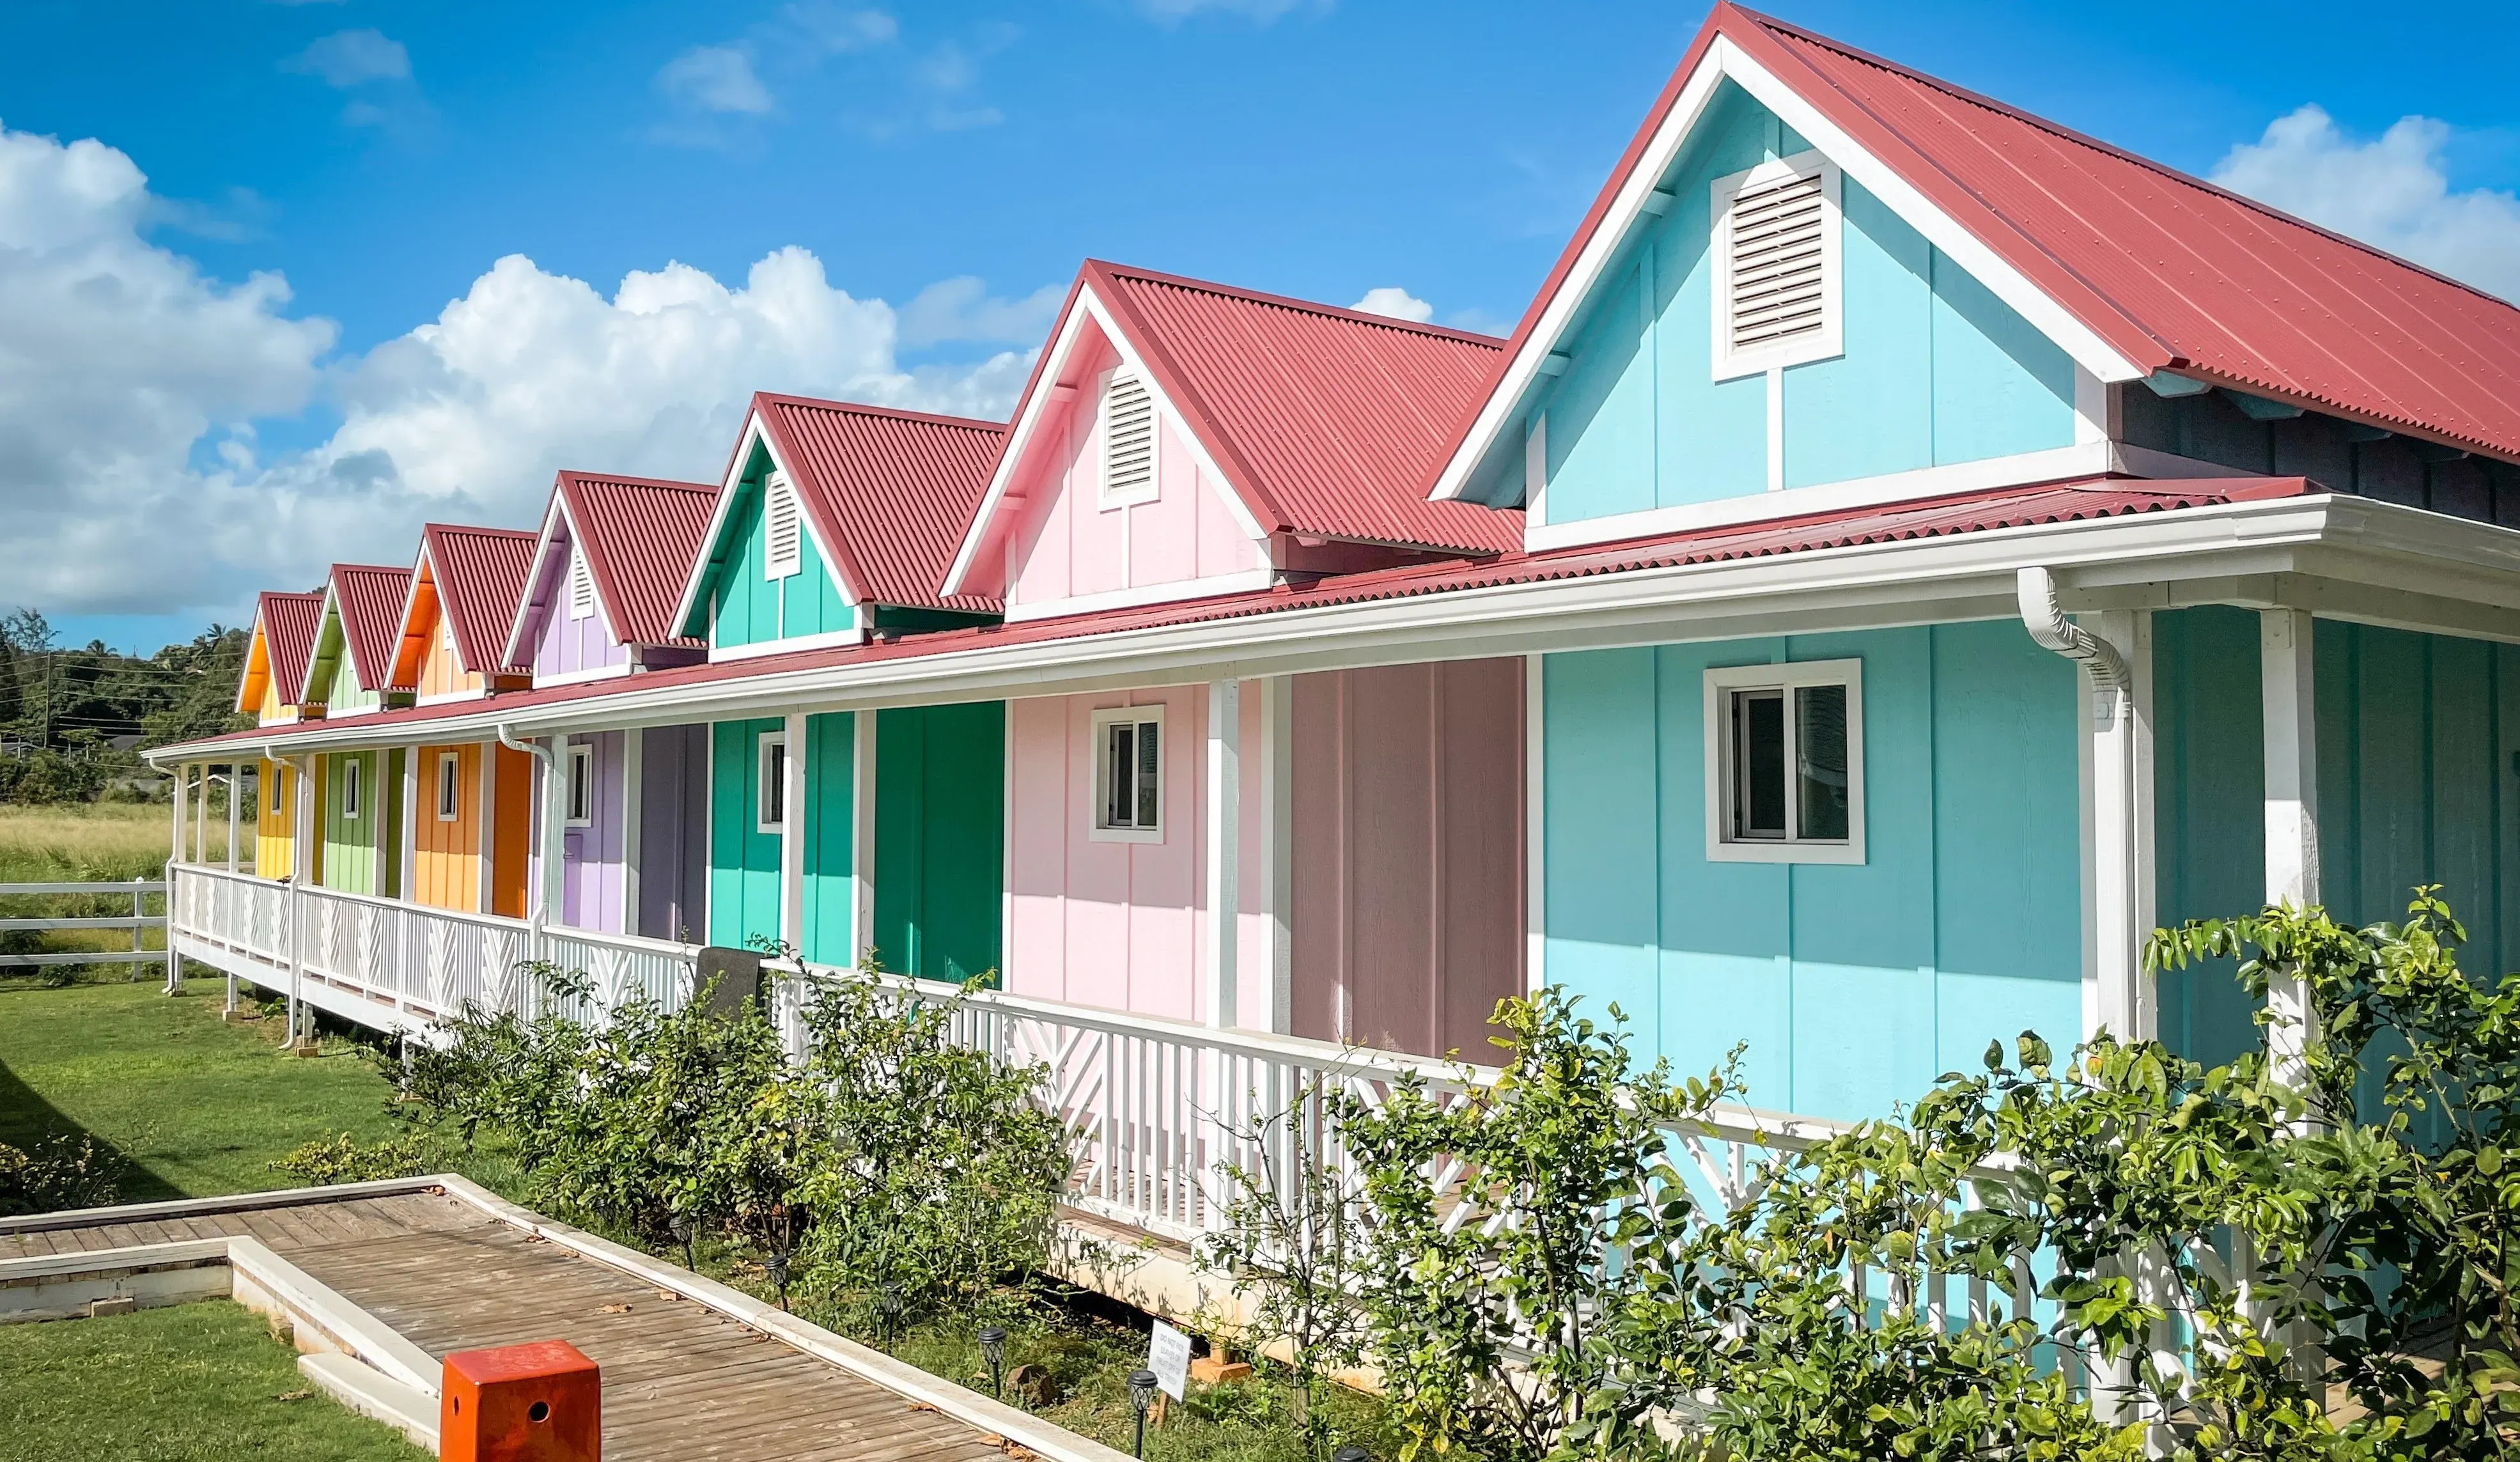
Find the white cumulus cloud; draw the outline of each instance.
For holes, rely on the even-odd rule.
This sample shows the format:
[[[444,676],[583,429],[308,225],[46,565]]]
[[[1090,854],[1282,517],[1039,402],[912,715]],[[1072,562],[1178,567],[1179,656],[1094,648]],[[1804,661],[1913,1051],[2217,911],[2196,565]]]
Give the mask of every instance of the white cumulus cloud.
[[[256,588],[311,585],[331,561],[402,561],[428,519],[531,527],[561,466],[706,480],[720,471],[752,390],[773,389],[1003,418],[1030,364],[1029,350],[1007,350],[973,366],[910,367],[896,358],[900,321],[891,305],[833,287],[816,256],[796,247],[769,252],[733,284],[679,262],[627,275],[610,294],[513,255],[498,260],[433,319],[354,358],[333,359],[334,325],[288,315],[289,290],[276,274],[225,285],[142,235],[154,206],[139,168],[113,148],[0,130],[0,599],[57,613],[203,613],[236,619]],[[319,403],[338,409],[339,425],[317,446],[273,454],[263,451],[255,425]],[[960,339],[982,339],[1007,303],[973,288],[939,318],[965,321]]]
[[[1066,286],[1051,284],[1020,299],[1009,299],[988,296],[984,281],[972,276],[958,276],[926,286],[901,309],[900,326],[903,343],[916,346],[945,342],[1034,343],[1048,330],[1065,297]]]
[[[2323,109],[2309,104],[2272,123],[2258,142],[2234,147],[2211,174],[2217,183],[2502,297],[2520,301],[2520,199],[2507,191],[2452,189],[2443,156],[2452,131],[2447,122],[2416,115],[2404,116],[2376,138],[2359,139],[2345,132]]]
[[[292,69],[314,74],[331,86],[344,89],[372,81],[409,78],[411,70],[406,47],[372,27],[343,30],[316,40],[286,65]]]
[[[1386,286],[1371,289],[1351,308],[1365,312],[1417,323],[1431,322],[1435,312],[1429,302],[1413,296],[1401,287]]]
[[[757,114],[769,112],[774,104],[770,93],[754,71],[749,56],[738,47],[726,45],[700,45],[685,51],[666,64],[658,72],[656,82],[667,98],[701,111]]]
[[[1168,25],[1201,15],[1212,14],[1238,16],[1265,24],[1297,10],[1328,11],[1332,0],[1135,0],[1135,7],[1143,16]]]

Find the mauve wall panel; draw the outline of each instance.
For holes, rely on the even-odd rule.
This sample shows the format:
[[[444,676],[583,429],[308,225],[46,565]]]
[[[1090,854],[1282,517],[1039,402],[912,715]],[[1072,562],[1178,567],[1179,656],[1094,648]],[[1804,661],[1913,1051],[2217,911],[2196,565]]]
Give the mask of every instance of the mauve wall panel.
[[[697,724],[645,728],[641,754],[639,935],[689,941],[704,937],[705,923],[707,726]]]
[[[1489,1016],[1498,1000],[1521,990],[1523,976],[1521,851],[1523,664],[1516,659],[1298,675],[1293,708],[1292,1013],[1294,1034],[1440,1055],[1450,1050],[1486,1060]]]

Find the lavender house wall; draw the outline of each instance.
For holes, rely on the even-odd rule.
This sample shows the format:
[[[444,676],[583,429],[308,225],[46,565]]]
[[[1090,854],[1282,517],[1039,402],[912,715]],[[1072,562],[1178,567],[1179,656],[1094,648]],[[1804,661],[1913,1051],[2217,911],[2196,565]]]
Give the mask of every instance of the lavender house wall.
[[[574,619],[569,613],[566,577],[574,547],[545,555],[540,575],[527,592],[545,606],[532,667],[537,683],[628,664],[628,648],[608,635],[601,610]],[[567,544],[565,522],[554,532],[554,544]]]
[[[641,736],[639,817],[640,871],[636,934],[693,943],[704,938],[707,855],[707,725],[695,724],[651,728],[629,734]]]

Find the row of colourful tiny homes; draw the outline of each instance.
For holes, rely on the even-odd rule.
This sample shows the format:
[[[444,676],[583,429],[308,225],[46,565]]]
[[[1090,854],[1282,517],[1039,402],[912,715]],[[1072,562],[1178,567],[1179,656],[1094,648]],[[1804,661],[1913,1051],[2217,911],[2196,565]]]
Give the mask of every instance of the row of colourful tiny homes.
[[[2209,187],[1816,36],[1721,4],[1508,342],[1089,261],[1006,425],[761,394],[718,484],[562,474],[537,533],[431,526],[412,570],[341,566],[317,595],[264,595],[242,702],[270,747],[260,866],[352,891],[691,943],[787,942],[820,965],[877,954],[892,968],[1103,1009],[1427,1052],[1480,1052],[1495,1000],[1546,981],[1626,1015],[1641,1052],[1701,1071],[1743,1044],[1753,1103],[1814,1116],[1873,1116],[2015,1032],[2154,1031],[2212,1056],[2257,1035],[2228,978],[2140,974],[2137,946],[2151,922],[2292,897],[2381,918],[2418,882],[2444,882],[2494,962],[2520,957],[2520,405],[2475,383],[2520,373],[2520,310]]]

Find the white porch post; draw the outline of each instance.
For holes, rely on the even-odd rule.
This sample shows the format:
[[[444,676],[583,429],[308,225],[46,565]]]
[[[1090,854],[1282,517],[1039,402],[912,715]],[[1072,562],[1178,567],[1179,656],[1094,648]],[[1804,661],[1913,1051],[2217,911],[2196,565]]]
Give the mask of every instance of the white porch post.
[[[1271,1033],[1291,1034],[1292,759],[1294,685],[1292,676],[1281,675],[1260,679],[1261,771],[1264,816],[1262,841],[1267,874],[1266,899],[1270,917],[1271,960],[1267,973]]]
[[[556,735],[545,739],[537,769],[542,793],[538,804],[540,874],[536,895],[539,916],[536,922],[538,930],[557,923],[565,925],[563,842],[567,810],[567,736]]]
[[[199,864],[206,863],[206,827],[209,799],[209,767],[207,763],[194,763],[187,784],[195,789],[193,795],[197,800],[191,807],[193,849],[192,863]]]
[[[478,745],[477,810],[475,822],[476,884],[474,912],[486,914],[493,912],[496,889],[494,864],[496,845],[496,769],[498,746],[495,740]]]
[[[424,806],[420,771],[421,750],[418,745],[404,748],[405,763],[401,793],[403,805],[399,864],[400,870],[398,895],[405,903],[416,900],[416,871],[417,830]]]
[[[228,764],[227,824],[227,853],[224,866],[231,873],[238,871],[238,852],[241,811],[240,804],[244,795],[243,764],[233,761]]]
[[[2263,696],[2266,903],[2306,909],[2320,902],[2312,615],[2298,610],[2272,609],[2261,611],[2261,652]],[[2308,1081],[2305,1052],[2317,1033],[2317,1018],[2307,987],[2296,978],[2272,981],[2267,997],[2272,1020],[2266,1031],[2275,1078],[2298,1088]]]
[[[1206,725],[1203,848],[1205,925],[1203,958],[1209,1025],[1221,1028],[1238,1026],[1238,979],[1240,682],[1228,679],[1209,683]]]
[[[643,934],[641,915],[641,884],[644,755],[644,730],[635,727],[620,731],[622,751],[620,772],[623,784],[620,805],[622,820],[621,906],[623,931],[632,935]]]
[[[183,862],[187,788],[191,768],[189,764],[179,763],[172,768],[170,787],[170,845],[169,863]]]
[[[2148,612],[2108,612],[2082,617],[2081,625],[2117,650],[2126,662],[2128,684],[2116,693],[2113,712],[2101,726],[2096,709],[2086,745],[2089,796],[2086,806],[2092,920],[2092,1008],[2087,1012],[2087,1030],[2106,1029],[2121,1041],[2146,1040],[2157,1035],[2157,1011],[2152,986],[2141,971],[2142,947],[2154,924],[2151,708],[2151,625]]]
[[[301,1005],[300,992],[304,963],[305,916],[304,891],[314,868],[315,756],[303,754],[294,761],[292,854],[292,876],[289,899],[291,954],[288,1011],[290,1038],[293,1044],[299,1037]]]

